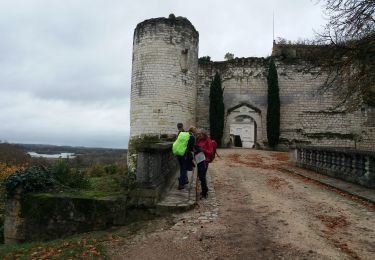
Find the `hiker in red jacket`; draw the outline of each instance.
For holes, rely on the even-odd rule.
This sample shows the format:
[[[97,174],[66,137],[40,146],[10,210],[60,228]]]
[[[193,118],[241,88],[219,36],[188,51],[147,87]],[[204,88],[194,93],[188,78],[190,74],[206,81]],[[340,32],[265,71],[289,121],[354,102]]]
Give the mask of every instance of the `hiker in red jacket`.
[[[196,156],[198,173],[199,180],[200,178],[202,192],[201,194],[202,198],[207,198],[208,192],[208,190],[206,176],[207,171],[209,162],[212,161],[213,151],[213,145],[211,140],[208,136],[205,130],[200,130],[198,133],[195,149],[195,152],[198,156]],[[200,159],[198,159],[200,151],[204,153],[204,160],[200,161]]]

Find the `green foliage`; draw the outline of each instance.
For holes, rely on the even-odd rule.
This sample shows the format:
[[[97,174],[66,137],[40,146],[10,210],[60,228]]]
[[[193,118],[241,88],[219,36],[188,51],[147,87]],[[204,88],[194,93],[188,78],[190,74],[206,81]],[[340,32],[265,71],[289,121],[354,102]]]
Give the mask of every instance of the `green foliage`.
[[[87,169],[85,174],[88,178],[92,190],[103,191],[126,191],[131,188],[132,185],[135,181],[134,174],[129,173],[127,168],[126,161],[119,162],[108,164],[104,164],[98,163]]]
[[[202,64],[203,62],[203,64],[208,63],[212,62],[211,61],[211,57],[209,56],[203,56],[199,58],[198,61],[198,62]]]
[[[169,13],[168,19],[172,19],[172,20],[176,19],[176,17],[172,12],[170,15]]]
[[[280,131],[280,102],[279,93],[278,78],[277,73],[276,66],[273,59],[271,57],[270,61],[268,73],[267,77],[268,89],[268,97],[267,120],[267,137],[269,146],[273,148],[279,143]]]
[[[12,196],[18,187],[22,187],[23,193],[49,191],[58,188],[60,189],[64,188],[89,188],[89,182],[84,176],[83,172],[76,168],[71,168],[66,160],[62,159],[59,159],[49,168],[39,165],[35,165],[19,171],[7,177],[5,181],[6,192],[8,196]]]
[[[87,169],[86,174],[87,176],[94,177],[98,177],[111,175],[120,174],[125,174],[127,171],[127,165],[125,164],[116,163],[106,164],[97,163],[91,167]]]
[[[6,191],[7,196],[12,196],[17,189],[20,188],[23,190],[23,193],[33,192],[48,191],[62,186],[54,177],[50,170],[45,167],[41,166],[32,166],[24,170],[21,170],[9,176],[5,179],[5,183]]]
[[[223,95],[222,82],[219,74],[216,73],[212,82],[211,81],[209,100],[210,98],[209,112],[210,130],[210,134],[211,138],[215,140],[220,147],[223,134],[224,126],[224,108]]]
[[[114,164],[108,164],[110,165],[106,165],[104,168],[106,174],[109,175],[107,174],[111,175],[116,174],[119,170],[119,166]]]
[[[86,174],[87,176],[94,177],[100,177],[105,175],[104,165],[100,163],[99,163],[94,164],[94,165],[87,169]]]
[[[234,54],[232,53],[227,52],[224,57],[225,60],[233,60],[234,58]]]
[[[51,170],[51,171],[53,175],[58,181],[67,186],[73,188],[88,188],[89,184],[88,180],[84,177],[84,174],[80,169],[76,168],[71,168],[69,164],[69,160],[60,158],[52,165]]]

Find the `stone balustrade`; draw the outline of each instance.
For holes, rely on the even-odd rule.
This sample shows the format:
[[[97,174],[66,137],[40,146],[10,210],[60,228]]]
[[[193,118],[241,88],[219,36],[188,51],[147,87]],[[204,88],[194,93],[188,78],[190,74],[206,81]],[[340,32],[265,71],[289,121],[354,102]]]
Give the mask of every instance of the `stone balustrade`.
[[[318,147],[300,146],[295,148],[294,158],[298,166],[309,169],[334,177],[365,186],[371,188],[375,188],[375,152],[369,151],[365,151],[337,148]]]

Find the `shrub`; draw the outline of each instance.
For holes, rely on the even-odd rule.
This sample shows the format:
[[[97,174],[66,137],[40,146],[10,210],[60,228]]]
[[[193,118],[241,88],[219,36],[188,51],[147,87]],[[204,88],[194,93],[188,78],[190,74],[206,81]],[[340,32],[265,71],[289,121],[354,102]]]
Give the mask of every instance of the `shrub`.
[[[80,169],[76,168],[70,168],[69,164],[68,160],[67,160],[60,158],[52,165],[51,171],[55,179],[56,179],[61,183],[66,186],[73,188],[87,188],[89,187],[89,183],[87,179],[85,178],[83,173]]]
[[[105,173],[111,175],[118,173],[119,167],[117,165],[113,164],[109,164],[109,165],[104,166]]]
[[[211,57],[209,56],[203,56],[199,58],[198,61],[200,63],[205,63],[203,64],[207,63],[210,63],[211,61]]]
[[[92,177],[99,177],[104,176],[106,172],[104,168],[103,164],[99,163],[94,164],[94,165],[87,169],[86,174],[87,176]]]
[[[54,177],[50,170],[45,167],[41,166],[32,166],[24,170],[20,170],[15,173],[8,176],[5,180],[6,195],[11,197],[18,188],[22,188],[23,193],[47,191],[59,188],[62,186]]]
[[[279,143],[280,131],[280,101],[279,94],[278,77],[277,73],[276,66],[273,59],[271,58],[267,77],[268,89],[268,96],[267,119],[267,137],[269,146],[273,148]]]
[[[219,74],[216,71],[216,73],[210,87],[210,93],[209,97],[210,101],[209,110],[210,132],[211,138],[215,140],[220,147],[223,134],[224,126],[224,111],[223,92],[221,79]]]

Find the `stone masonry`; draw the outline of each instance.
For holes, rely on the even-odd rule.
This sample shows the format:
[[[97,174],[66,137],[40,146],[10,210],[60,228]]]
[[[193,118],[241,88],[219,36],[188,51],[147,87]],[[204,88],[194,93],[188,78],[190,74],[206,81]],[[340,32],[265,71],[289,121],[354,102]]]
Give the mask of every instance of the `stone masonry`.
[[[238,58],[222,62],[198,62],[198,48],[199,34],[188,20],[182,17],[149,19],[137,25],[134,33],[131,101],[131,137],[129,145],[129,166],[136,163],[136,152],[132,152],[132,143],[150,135],[158,137],[176,133],[176,123],[181,122],[187,127],[192,125],[209,130],[209,87],[214,74],[219,71],[223,82],[226,117],[223,141],[222,146],[232,146],[235,133],[237,127],[246,126],[245,122],[251,122],[250,132],[254,146],[262,148],[267,146],[266,127],[267,101],[267,73],[269,58]],[[324,80],[324,76],[317,77],[316,72],[304,73],[305,60],[303,54],[307,47],[302,45],[290,45],[274,44],[272,54],[275,59],[278,73],[281,107],[281,141],[280,148],[290,148],[299,144],[321,146],[329,146],[367,150],[375,150],[375,108],[365,105],[358,110],[350,113],[342,110],[333,109],[336,103],[335,93],[326,92],[322,94],[318,91]]]
[[[304,63],[303,56],[295,57],[300,47],[291,45],[283,46],[274,45],[274,49],[287,49],[287,55],[293,55],[292,60],[285,58],[285,51],[282,57],[279,53],[273,53],[277,65],[281,108],[280,114],[281,146],[288,148],[293,147],[298,144],[305,144],[319,146],[341,147],[368,150],[375,150],[375,108],[364,105],[359,111],[349,112],[332,108],[336,105],[335,94],[331,92],[320,93],[319,90],[324,80],[324,76],[317,77],[315,72],[304,73]],[[224,93],[224,103],[227,112],[223,140],[223,146],[231,146],[229,128],[235,116],[248,115],[256,122],[256,142],[258,147],[263,147],[267,145],[266,125],[267,103],[267,78],[268,58],[237,58],[233,60],[222,62],[206,62],[199,64],[197,94],[197,127],[209,128],[208,114],[209,108],[209,90],[211,81],[215,72],[219,72],[222,78]]]
[[[157,18],[144,21],[138,25],[134,32],[133,49],[133,57],[131,99],[131,137],[135,137],[144,134],[174,134],[176,131],[176,124],[181,121],[189,125],[195,124],[196,93],[196,81],[198,66],[198,33],[193,26],[187,19],[181,18],[170,19],[164,18]]]

